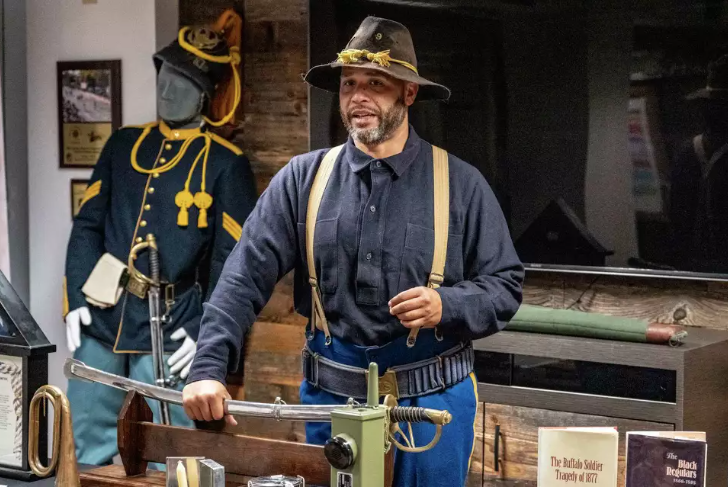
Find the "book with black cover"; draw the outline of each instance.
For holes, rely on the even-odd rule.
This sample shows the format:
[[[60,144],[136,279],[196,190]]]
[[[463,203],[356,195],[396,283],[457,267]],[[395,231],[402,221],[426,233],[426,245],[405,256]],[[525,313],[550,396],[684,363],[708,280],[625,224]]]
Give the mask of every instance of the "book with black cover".
[[[659,487],[690,486],[705,487],[707,451],[707,444],[705,440],[705,433],[695,432],[627,432],[626,487]]]

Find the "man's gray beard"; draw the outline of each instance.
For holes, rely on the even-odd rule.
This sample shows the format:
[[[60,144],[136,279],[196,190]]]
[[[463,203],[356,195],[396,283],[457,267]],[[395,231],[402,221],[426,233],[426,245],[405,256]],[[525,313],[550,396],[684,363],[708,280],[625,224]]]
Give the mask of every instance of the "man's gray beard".
[[[399,98],[389,109],[380,116],[377,116],[379,120],[379,124],[377,127],[368,129],[358,129],[354,128],[350,120],[344,112],[340,112],[343,123],[348,132],[354,139],[367,146],[376,145],[380,144],[392,138],[395,132],[404,121],[407,108],[404,102],[403,98]]]

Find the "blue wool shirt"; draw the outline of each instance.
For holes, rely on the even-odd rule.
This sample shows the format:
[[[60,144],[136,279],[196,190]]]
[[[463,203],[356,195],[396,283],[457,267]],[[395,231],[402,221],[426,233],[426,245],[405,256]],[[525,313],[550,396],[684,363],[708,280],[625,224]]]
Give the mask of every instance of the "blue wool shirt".
[[[411,127],[403,152],[384,159],[375,159],[356,148],[350,137],[338,158],[325,191],[317,219],[313,255],[331,335],[361,346],[383,345],[410,332],[389,312],[388,301],[399,293],[427,283],[434,251],[434,212],[432,146],[420,138]],[[294,304],[298,313],[310,318],[311,295],[306,262],[305,227],[308,198],[315,174],[327,150],[319,150],[295,157],[276,174],[243,227],[243,236],[228,257],[218,284],[204,310],[197,353],[187,382],[210,379],[224,382],[227,373],[236,370],[245,333],[267,302],[278,280],[295,268]],[[489,185],[476,168],[449,154],[450,218],[444,284],[437,290],[442,300],[441,332],[446,336],[467,340],[483,337],[501,330],[520,307],[524,269],[514,249],[502,211]]]

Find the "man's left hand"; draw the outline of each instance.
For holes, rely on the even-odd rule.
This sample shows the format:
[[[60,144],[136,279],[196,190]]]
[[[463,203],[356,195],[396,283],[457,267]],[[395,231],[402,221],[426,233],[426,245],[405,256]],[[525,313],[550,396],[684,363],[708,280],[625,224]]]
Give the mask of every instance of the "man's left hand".
[[[408,328],[422,327],[423,328],[432,328],[439,324],[442,318],[442,302],[439,293],[432,288],[421,286],[404,291],[393,298],[389,301],[390,314],[395,315],[404,326]]]
[[[170,338],[174,341],[184,340],[182,344],[179,348],[168,360],[168,364],[170,368],[170,372],[173,374],[179,373],[180,378],[184,379],[188,376],[196,351],[196,343],[187,333],[182,327],[173,332]]]

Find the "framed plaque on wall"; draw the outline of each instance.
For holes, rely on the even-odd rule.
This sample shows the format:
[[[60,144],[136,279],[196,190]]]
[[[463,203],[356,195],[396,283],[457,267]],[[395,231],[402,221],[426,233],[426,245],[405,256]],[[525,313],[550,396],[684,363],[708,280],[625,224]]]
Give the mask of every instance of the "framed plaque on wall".
[[[104,146],[113,131],[121,126],[121,60],[106,60],[104,61],[65,61],[57,63],[57,78],[60,168],[91,168],[95,165]]]

